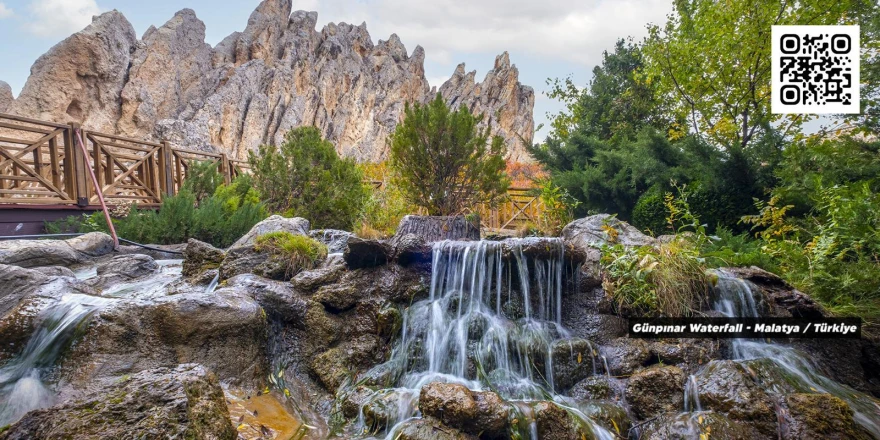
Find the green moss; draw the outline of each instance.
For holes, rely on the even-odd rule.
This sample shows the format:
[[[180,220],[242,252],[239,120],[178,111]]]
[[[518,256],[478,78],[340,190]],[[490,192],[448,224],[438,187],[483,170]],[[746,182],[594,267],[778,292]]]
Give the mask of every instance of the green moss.
[[[326,258],[327,254],[327,247],[315,239],[302,235],[297,235],[284,231],[277,231],[257,236],[255,247],[256,251],[265,251],[283,262],[286,268],[287,274],[292,276],[301,271],[315,267],[317,263]]]

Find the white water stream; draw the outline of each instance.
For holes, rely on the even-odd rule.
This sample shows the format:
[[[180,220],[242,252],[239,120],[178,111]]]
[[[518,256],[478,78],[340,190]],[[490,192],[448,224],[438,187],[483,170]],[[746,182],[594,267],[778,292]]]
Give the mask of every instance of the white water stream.
[[[420,388],[434,381],[462,384],[472,390],[493,390],[510,402],[528,420],[529,432],[523,436],[537,440],[537,429],[529,403],[542,400],[554,400],[582,422],[597,439],[613,439],[613,435],[554,393],[552,349],[554,342],[570,338],[570,333],[561,325],[564,266],[564,247],[560,239],[547,239],[543,242],[554,251],[551,258],[529,258],[522,252],[522,242],[508,240],[511,256],[503,259],[504,245],[490,241],[468,242],[442,241],[433,246],[432,275],[429,298],[415,303],[404,312],[402,336],[388,361],[373,371],[392,371],[394,388],[376,392],[375,399],[394,393],[397,397],[397,415],[389,426],[420,415],[416,407]],[[393,439],[396,431],[393,427],[387,431],[387,438]],[[544,360],[544,368],[535,368],[536,359]],[[367,429],[361,415],[361,429]]]

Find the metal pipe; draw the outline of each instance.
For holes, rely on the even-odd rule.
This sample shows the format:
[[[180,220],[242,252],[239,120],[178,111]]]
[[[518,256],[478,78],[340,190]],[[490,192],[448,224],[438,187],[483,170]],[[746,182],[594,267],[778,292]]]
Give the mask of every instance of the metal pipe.
[[[114,249],[118,248],[119,244],[119,238],[116,232],[104,200],[102,188],[100,186],[92,167],[87,167],[93,183],[95,187],[95,191],[97,195],[112,237],[114,242]],[[75,131],[76,137],[84,158],[88,158],[88,153],[82,140],[81,131],[77,128]]]

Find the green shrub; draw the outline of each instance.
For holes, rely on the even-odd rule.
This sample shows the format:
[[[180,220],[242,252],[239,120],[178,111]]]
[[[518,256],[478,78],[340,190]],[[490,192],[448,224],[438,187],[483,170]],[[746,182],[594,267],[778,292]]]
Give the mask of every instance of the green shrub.
[[[362,182],[363,175],[352,159],[341,159],[330,142],[323,139],[319,130],[314,127],[299,127],[288,132],[282,146],[268,145],[259,146],[259,154],[249,153],[249,162],[253,172],[253,181],[263,201],[271,212],[281,213],[286,216],[298,216],[307,218],[315,228],[330,228],[350,230],[359,218],[369,195]]]
[[[185,243],[190,237],[207,242],[218,247],[226,247],[245,234],[257,223],[266,217],[265,210],[259,200],[247,176],[236,178],[230,185],[219,185],[213,195],[198,202],[196,195],[192,193],[186,183],[179,194],[164,198],[159,210],[143,210],[133,207],[128,216],[112,220],[119,237],[140,243],[161,244]],[[72,216],[59,221],[45,223],[46,232],[60,231],[85,233],[95,231],[110,232],[102,212],[97,212],[88,216]]]
[[[635,248],[618,245],[605,247],[602,252],[603,286],[605,292],[613,301],[619,313],[626,315],[657,315],[670,317],[689,316],[699,309],[707,299],[710,283],[697,249],[692,242],[684,238],[679,238],[655,248],[648,246]]]
[[[652,235],[657,236],[675,232],[670,230],[666,220],[669,214],[665,204],[663,194],[659,191],[654,190],[644,193],[638,200],[633,209],[632,217],[633,225],[644,231],[648,232]]]
[[[390,163],[395,172],[395,179],[409,203],[426,208],[428,215],[456,215],[466,208],[474,208],[481,203],[492,203],[506,193],[509,183],[505,173],[506,165],[504,158],[505,149],[502,137],[490,135],[489,127],[479,128],[483,116],[474,116],[466,106],[462,105],[456,110],[449,108],[439,93],[433,100],[426,105],[406,103],[404,120],[396,128],[390,139]]]
[[[379,182],[379,186],[373,188],[364,205],[359,223],[355,229],[358,236],[365,238],[382,238],[392,236],[404,215],[415,213],[418,208],[407,201],[401,189],[391,177],[385,163],[363,164],[359,165],[363,172],[366,179],[372,182]]]
[[[303,235],[297,235],[284,231],[277,231],[261,235],[256,238],[255,250],[268,252],[275,258],[281,259],[286,267],[286,275],[291,277],[302,271],[313,268],[327,256],[327,247],[319,241]]]
[[[198,161],[190,163],[186,170],[186,177],[181,189],[192,193],[195,197],[198,203],[214,194],[218,187],[224,184],[224,176],[219,172],[217,164],[207,161]]]

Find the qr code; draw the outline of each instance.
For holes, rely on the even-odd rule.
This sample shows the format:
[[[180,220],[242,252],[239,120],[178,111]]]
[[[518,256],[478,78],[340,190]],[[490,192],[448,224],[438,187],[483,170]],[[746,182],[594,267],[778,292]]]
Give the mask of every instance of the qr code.
[[[771,36],[772,40],[772,112],[779,114],[824,114],[859,113],[859,59],[860,53],[859,26],[772,26]]]

